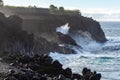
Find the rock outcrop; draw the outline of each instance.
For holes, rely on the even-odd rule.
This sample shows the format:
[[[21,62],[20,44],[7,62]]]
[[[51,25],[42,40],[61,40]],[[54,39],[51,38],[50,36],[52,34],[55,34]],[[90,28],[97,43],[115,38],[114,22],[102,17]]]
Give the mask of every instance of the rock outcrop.
[[[66,44],[76,46],[80,47],[76,42],[75,40],[70,37],[70,36],[66,34],[62,34],[61,32],[57,32],[60,44],[61,43],[62,44]]]
[[[89,69],[85,68],[82,70],[82,75],[75,73],[74,74],[70,68],[63,69],[62,66],[62,65],[59,61],[55,60],[55,62],[50,56],[46,55],[36,55],[33,57],[26,56],[24,55],[20,56],[16,56],[10,55],[12,56],[8,56],[5,58],[3,58],[4,61],[9,62],[9,63],[12,68],[13,69],[8,69],[10,70],[4,73],[5,74],[1,73],[3,75],[0,75],[0,80],[100,80],[101,78],[101,74],[99,73],[93,72]]]
[[[14,8],[8,7],[9,8],[5,7],[1,7],[0,10],[1,11],[7,15],[12,14],[19,15],[23,20],[22,25],[24,26],[22,27],[24,30],[28,30],[26,31],[31,32],[37,35],[41,35],[41,33],[55,34],[56,28],[67,23],[69,23],[70,29],[70,33],[75,32],[80,30],[84,31],[88,31],[92,36],[91,37],[98,42],[105,42],[106,40],[104,33],[101,28],[99,22],[96,21],[91,18],[80,16],[82,15],[73,15],[57,14],[51,14],[49,13],[49,9],[41,8],[23,8],[18,7]],[[12,19],[12,18],[13,17],[9,18]],[[54,35],[53,37],[55,37]]]
[[[96,21],[91,18],[89,18],[81,16],[77,17],[76,15],[76,17],[74,16],[70,18],[73,19],[69,21],[71,22],[69,23],[71,27],[70,31],[74,31],[78,30],[87,31],[90,33],[92,38],[98,42],[105,42],[106,40],[105,35],[102,29],[101,28],[100,24],[98,24],[100,23]]]
[[[30,55],[32,56],[36,54],[40,54],[44,53],[45,54],[49,54],[51,52],[67,53],[75,53],[74,50],[68,48],[63,46],[59,46],[59,44],[58,43],[53,41],[49,41],[42,37],[35,36],[33,33],[29,33],[26,31],[22,29],[22,21],[23,21],[19,16],[13,15],[9,17],[8,18],[3,15],[5,14],[0,13],[0,38],[1,36],[0,41],[0,50],[1,54],[0,55],[5,55],[5,53],[14,54],[19,54],[17,55],[22,54]]]
[[[20,13],[14,13],[13,11],[13,14],[17,14],[9,17],[5,17],[4,14],[0,13],[0,33],[0,37],[2,37],[0,40],[1,45],[0,48],[6,52],[23,53],[30,53],[31,55],[35,52],[36,53],[43,53],[56,52],[70,53],[74,53],[74,50],[72,50],[68,48],[59,46],[60,41],[61,42],[65,44],[76,46],[78,46],[77,44],[69,35],[70,34],[74,34],[74,33],[79,31],[86,32],[90,33],[92,39],[96,40],[98,42],[105,42],[106,40],[105,35],[100,26],[99,22],[96,21],[91,18],[84,17],[80,15],[64,15],[45,13],[41,13],[37,14],[37,10],[34,14],[28,12],[27,14],[21,11]],[[70,27],[69,34],[67,35],[64,35],[65,38],[60,38],[56,32],[56,28],[61,26],[62,25],[66,24],[68,22]],[[28,8],[24,9],[26,11],[27,9]]]
[[[47,32],[49,35],[49,33],[54,34],[56,30],[56,28],[61,26],[62,25],[67,24],[65,23],[69,23],[70,28],[70,32],[68,33],[73,34],[71,33],[76,32],[80,30],[84,32],[85,31],[89,32],[90,33],[92,38],[98,42],[105,42],[106,40],[105,34],[104,33],[100,26],[99,22],[96,21],[91,18],[89,18],[81,16],[74,16],[64,15],[60,15],[44,14],[45,15],[41,14],[43,15],[39,15],[45,18],[41,20],[40,21],[40,25],[38,30],[40,33]]]

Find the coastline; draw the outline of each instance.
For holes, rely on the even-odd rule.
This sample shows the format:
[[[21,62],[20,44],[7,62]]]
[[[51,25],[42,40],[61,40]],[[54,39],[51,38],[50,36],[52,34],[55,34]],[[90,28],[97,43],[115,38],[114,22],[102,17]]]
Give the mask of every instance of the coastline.
[[[38,78],[37,80],[43,80],[40,78],[47,80],[47,78],[51,78],[51,80],[53,80],[54,77],[58,79],[61,78],[72,80],[74,79],[81,80],[83,79],[88,80],[100,80],[101,78],[101,74],[95,72],[91,72],[91,70],[86,68],[84,68],[81,75],[80,74],[72,73],[72,70],[69,68],[64,69],[62,68],[62,64],[58,61],[53,61],[53,59],[49,56],[47,55],[51,52],[59,52],[65,54],[75,54],[75,51],[68,46],[74,46],[79,48],[82,49],[82,47],[76,43],[76,42],[70,35],[70,34],[75,35],[76,33],[85,37],[84,34],[89,34],[92,39],[98,42],[102,43],[106,42],[106,39],[104,34],[99,23],[91,18],[86,17],[79,15],[64,15],[44,14],[43,13],[36,16],[39,16],[40,20],[38,19],[37,21],[33,19],[31,17],[32,20],[22,18],[20,14],[14,15],[10,15],[12,16],[7,17],[2,13],[0,13],[1,29],[0,28],[1,32],[0,38],[1,37],[0,41],[2,45],[0,46],[1,54],[0,54],[5,62],[7,63],[7,67],[9,67],[13,69],[6,69],[4,77],[8,79],[10,78],[15,79],[15,78],[21,80],[25,78],[25,80],[36,80],[36,79],[33,78]],[[66,34],[56,32],[56,29],[66,24],[68,21],[70,27],[69,32],[70,33]],[[33,14],[28,14],[28,16],[32,16],[33,17],[37,15]],[[59,46],[59,44],[63,44],[66,46]],[[36,22],[40,24],[38,25],[34,25],[37,23]],[[34,31],[29,32],[30,29]],[[26,30],[25,28],[24,26],[26,26]],[[23,13],[22,16],[24,15]],[[33,27],[30,26],[32,25]],[[37,30],[38,32],[35,31]]]
[[[67,80],[75,80],[73,79],[81,80],[85,79],[86,80],[100,80],[101,76],[101,74],[99,73],[93,72],[92,73],[90,69],[84,68],[82,72],[83,73],[82,75],[74,73],[73,74],[70,68],[63,69],[62,66],[63,65],[56,60],[54,62],[53,60],[50,56],[46,55],[35,55],[34,57],[24,56],[26,55],[13,56],[12,55],[10,56],[5,57],[1,60],[6,63],[8,64],[6,65],[10,67],[8,68],[3,67],[5,68],[0,67],[3,69],[5,69],[5,71],[1,73],[0,71],[0,79],[3,80],[10,80],[8,79],[17,80],[44,80],[42,79],[47,80],[64,80],[62,79]],[[5,65],[3,64],[2,64],[3,66]]]

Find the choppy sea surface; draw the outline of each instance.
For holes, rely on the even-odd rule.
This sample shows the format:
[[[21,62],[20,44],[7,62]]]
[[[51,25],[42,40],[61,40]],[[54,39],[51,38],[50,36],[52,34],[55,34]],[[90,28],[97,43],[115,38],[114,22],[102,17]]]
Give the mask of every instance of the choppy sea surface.
[[[93,40],[87,38],[83,38],[83,37],[77,35],[73,37],[76,41],[79,44],[84,48],[81,50],[77,49],[77,48],[75,49],[77,54],[67,54],[51,53],[50,55],[53,59],[57,59],[58,60],[62,63],[64,68],[69,67],[71,68],[73,72],[82,74],[81,73],[81,72],[84,67],[88,67],[89,68],[93,71],[97,71],[97,72],[102,74],[102,80],[120,80],[120,22],[100,22],[102,28],[108,40],[106,43],[102,44],[98,43]]]

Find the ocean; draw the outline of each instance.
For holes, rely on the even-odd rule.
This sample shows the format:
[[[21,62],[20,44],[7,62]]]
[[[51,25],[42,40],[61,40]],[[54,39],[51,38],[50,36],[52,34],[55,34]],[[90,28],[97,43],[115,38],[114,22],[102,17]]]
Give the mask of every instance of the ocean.
[[[102,28],[108,40],[106,43],[102,44],[95,41],[89,38],[84,38],[80,36],[77,35],[73,37],[75,41],[83,47],[83,49],[79,50],[77,48],[75,49],[77,54],[66,54],[52,53],[51,51],[50,55],[53,59],[57,59],[58,60],[63,64],[63,68],[65,68],[70,67],[74,73],[79,73],[81,74],[82,69],[85,67],[89,68],[93,71],[97,71],[97,73],[101,73],[102,75],[102,79],[100,80],[120,80],[120,22],[100,22]]]

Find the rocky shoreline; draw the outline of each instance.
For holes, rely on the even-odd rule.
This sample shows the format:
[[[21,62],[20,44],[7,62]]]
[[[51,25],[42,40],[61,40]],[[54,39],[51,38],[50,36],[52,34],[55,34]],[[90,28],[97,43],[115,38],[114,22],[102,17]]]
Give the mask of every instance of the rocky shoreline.
[[[94,72],[96,71],[92,72],[90,71],[92,70],[85,68],[82,70],[82,75],[75,73],[74,74],[70,68],[63,69],[62,66],[62,64],[58,61],[57,60],[53,61],[53,59],[48,55],[36,55],[33,57],[28,56],[24,55],[20,55],[18,56],[14,55],[14,56],[12,55],[10,56],[5,57],[1,60],[4,62],[8,63],[11,67],[8,71],[4,73],[0,73],[0,80],[100,80],[101,78],[101,74]]]

